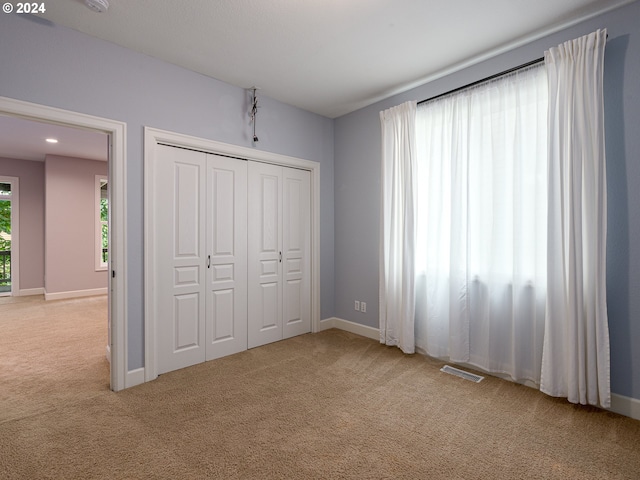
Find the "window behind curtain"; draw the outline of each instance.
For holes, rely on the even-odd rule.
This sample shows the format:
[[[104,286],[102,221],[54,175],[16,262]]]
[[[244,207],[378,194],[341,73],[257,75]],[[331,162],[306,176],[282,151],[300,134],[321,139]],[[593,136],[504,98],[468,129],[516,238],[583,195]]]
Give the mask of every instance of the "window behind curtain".
[[[416,344],[428,354],[474,365],[491,372],[507,374],[516,380],[539,381],[544,323],[546,271],[547,159],[547,80],[544,65],[540,64],[420,105],[417,116],[418,197],[416,261],[417,282],[416,299]]]

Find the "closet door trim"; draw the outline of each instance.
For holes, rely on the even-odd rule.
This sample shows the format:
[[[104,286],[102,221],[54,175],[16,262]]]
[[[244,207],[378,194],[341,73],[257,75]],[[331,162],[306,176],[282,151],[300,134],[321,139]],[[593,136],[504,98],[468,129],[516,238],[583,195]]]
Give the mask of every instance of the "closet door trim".
[[[144,134],[144,256],[145,270],[144,293],[144,333],[145,355],[144,377],[146,382],[157,378],[157,346],[156,303],[154,298],[156,268],[153,261],[155,254],[155,241],[153,233],[155,229],[155,221],[153,200],[156,194],[154,182],[156,151],[157,145],[164,145],[195,150],[206,153],[306,170],[310,172],[311,180],[311,331],[315,333],[320,330],[320,163],[297,158],[214,141],[149,127],[145,127]]]

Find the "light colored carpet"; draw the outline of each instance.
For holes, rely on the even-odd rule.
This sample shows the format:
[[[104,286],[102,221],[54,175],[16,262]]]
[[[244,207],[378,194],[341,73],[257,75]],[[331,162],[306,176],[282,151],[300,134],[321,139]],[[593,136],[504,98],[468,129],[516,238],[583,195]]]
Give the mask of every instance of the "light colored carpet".
[[[343,478],[526,479],[638,479],[640,474],[640,422],[597,409],[575,406],[524,387],[491,377],[477,384],[439,372],[440,363],[418,355],[408,357],[397,350],[337,329],[301,336],[161,376],[155,381],[117,393],[108,391],[108,370],[104,354],[106,338],[104,299],[84,299],[67,301],[0,304],[0,479],[90,478],[254,478],[339,479]]]

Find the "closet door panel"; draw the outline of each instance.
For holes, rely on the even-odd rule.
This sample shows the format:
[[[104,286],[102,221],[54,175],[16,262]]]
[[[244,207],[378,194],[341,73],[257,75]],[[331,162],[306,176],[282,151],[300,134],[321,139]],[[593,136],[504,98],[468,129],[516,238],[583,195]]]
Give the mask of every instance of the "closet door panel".
[[[310,172],[289,168],[283,168],[283,222],[282,226],[283,238],[283,309],[284,313],[283,330],[283,339],[306,333],[311,332],[310,279],[311,220],[310,215]]]
[[[248,231],[249,264],[248,273],[249,300],[248,305],[248,347],[251,348],[282,339],[281,266],[281,238],[280,234],[282,197],[282,167],[254,162],[249,162],[248,198],[249,204]]]
[[[207,252],[207,294],[206,324],[207,340],[206,359],[209,360],[246,350],[247,344],[247,162],[208,154],[207,167]]]
[[[200,334],[200,319],[201,315],[200,306],[200,296],[198,292],[194,293],[175,295],[173,299],[174,306],[173,319],[173,326],[175,330],[174,337],[174,353],[194,348],[199,346]]]
[[[205,206],[204,199],[206,154],[163,146],[158,146],[156,181],[155,233],[156,249],[158,336],[158,372],[163,373],[205,361],[205,300],[203,296],[205,244],[204,218]]]
[[[255,300],[262,306],[261,317],[261,321],[259,325],[260,331],[265,332],[277,329],[281,323],[280,316],[279,287],[277,282],[270,282],[260,284],[260,297],[251,301]]]

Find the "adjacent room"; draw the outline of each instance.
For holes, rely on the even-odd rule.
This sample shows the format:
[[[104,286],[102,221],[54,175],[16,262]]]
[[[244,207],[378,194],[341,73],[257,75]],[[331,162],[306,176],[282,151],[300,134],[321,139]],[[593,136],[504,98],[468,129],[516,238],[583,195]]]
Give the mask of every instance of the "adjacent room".
[[[17,478],[635,478],[640,467],[640,220],[637,214],[640,140],[640,4],[637,0],[510,2],[349,1],[339,2],[219,2],[62,0],[31,3],[5,2],[0,20],[0,380],[0,477]],[[56,136],[54,130],[75,132],[73,141]]]

